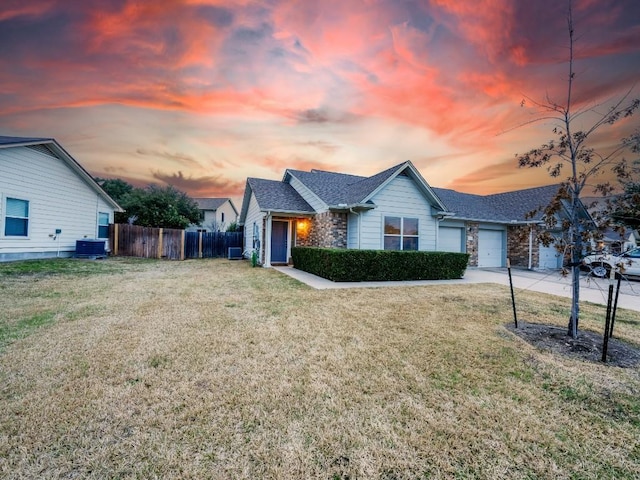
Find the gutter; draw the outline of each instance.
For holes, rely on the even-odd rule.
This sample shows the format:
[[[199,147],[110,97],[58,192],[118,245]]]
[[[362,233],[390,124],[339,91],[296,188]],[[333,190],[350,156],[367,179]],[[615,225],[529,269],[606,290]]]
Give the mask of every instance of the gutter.
[[[377,205],[370,203],[358,203],[350,204],[343,203],[335,205],[329,205],[328,208],[330,210],[347,211],[351,211],[356,208],[362,210],[371,210],[377,208]]]

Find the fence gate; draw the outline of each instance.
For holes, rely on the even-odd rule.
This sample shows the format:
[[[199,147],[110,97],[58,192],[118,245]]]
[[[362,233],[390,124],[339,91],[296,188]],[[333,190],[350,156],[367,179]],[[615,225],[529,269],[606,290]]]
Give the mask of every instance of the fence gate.
[[[243,247],[243,232],[186,232],[185,237],[185,258],[212,258],[227,257],[229,247]]]

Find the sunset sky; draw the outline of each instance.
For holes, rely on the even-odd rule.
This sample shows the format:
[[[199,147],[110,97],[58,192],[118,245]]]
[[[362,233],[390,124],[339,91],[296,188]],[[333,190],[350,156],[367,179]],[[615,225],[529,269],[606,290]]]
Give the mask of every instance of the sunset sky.
[[[93,175],[126,180],[137,185],[169,183],[193,196],[229,196],[239,202],[247,176],[280,179],[286,168],[331,170],[368,176],[405,160],[412,160],[430,185],[472,193],[492,193],[553,183],[544,170],[518,170],[515,156],[552,138],[550,122],[522,125],[541,116],[532,101],[566,101],[568,41],[565,1],[559,0],[296,0],[3,0],[0,9],[0,135],[53,137]],[[640,0],[575,0],[576,61],[575,100],[579,106],[606,105],[630,90],[633,97],[640,96]],[[603,148],[640,126],[639,114],[599,133],[596,146]]]

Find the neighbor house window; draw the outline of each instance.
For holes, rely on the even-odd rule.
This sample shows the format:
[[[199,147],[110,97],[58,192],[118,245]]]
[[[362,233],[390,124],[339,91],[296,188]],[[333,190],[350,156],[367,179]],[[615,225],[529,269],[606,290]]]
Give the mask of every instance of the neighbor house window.
[[[109,213],[100,212],[98,218],[98,238],[109,238]]]
[[[29,210],[29,201],[12,198],[7,198],[6,201],[5,226],[5,236],[28,236]]]
[[[384,250],[418,250],[418,218],[396,217],[384,217]]]
[[[224,223],[225,219],[225,217],[224,212],[221,212],[221,222]]]

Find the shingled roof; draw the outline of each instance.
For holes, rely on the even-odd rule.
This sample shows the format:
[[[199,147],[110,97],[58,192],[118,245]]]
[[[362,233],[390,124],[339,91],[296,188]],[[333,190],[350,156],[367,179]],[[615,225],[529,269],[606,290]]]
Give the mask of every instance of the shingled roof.
[[[537,221],[541,220],[546,206],[550,204],[552,200],[559,191],[560,185],[551,185],[483,196],[463,193],[448,189],[434,188],[433,190],[454,215],[452,218],[468,220],[496,222],[529,221]],[[536,212],[532,217],[528,218],[531,212]]]
[[[247,178],[247,185],[253,193],[261,210],[269,211],[299,213],[315,213],[315,211],[298,193],[290,184],[279,181],[269,180],[254,178]],[[247,195],[247,189],[244,194]]]
[[[286,183],[289,175],[295,177],[328,206],[333,207],[344,205],[352,206],[368,203],[373,193],[387,181],[400,173],[409,170],[427,192],[430,188],[410,162],[407,161],[389,168],[370,177],[315,170],[309,172],[297,170],[287,170],[283,179]],[[435,203],[440,203],[438,198],[434,198]]]
[[[416,177],[424,190],[429,195],[435,194],[434,203],[443,207],[443,212],[450,212],[449,218],[454,219],[504,223],[540,221],[545,208],[559,191],[560,185],[544,186],[490,195],[479,195],[463,193],[448,189],[429,187],[410,162],[403,162],[370,177],[318,170],[306,171],[287,169],[282,181],[267,180],[254,178],[247,179],[247,185],[255,195],[261,210],[282,212],[311,214],[316,212],[289,183],[293,176],[330,208],[368,204],[372,195],[391,178],[409,169],[411,176]],[[247,189],[244,196],[248,203],[250,193]]]
[[[197,203],[199,208],[203,210],[216,210],[224,203],[229,199],[227,198],[192,198]]]

